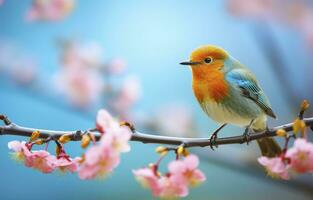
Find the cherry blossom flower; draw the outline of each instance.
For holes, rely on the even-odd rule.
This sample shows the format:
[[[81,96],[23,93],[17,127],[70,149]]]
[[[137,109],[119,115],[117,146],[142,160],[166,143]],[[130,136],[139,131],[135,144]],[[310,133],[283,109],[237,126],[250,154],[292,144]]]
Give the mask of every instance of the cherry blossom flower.
[[[54,79],[56,84],[57,89],[59,93],[64,94],[73,105],[83,108],[88,106],[93,103],[97,101],[100,96],[103,84],[102,80],[99,74],[93,71],[88,70],[78,69],[67,68],[61,70],[56,74]]]
[[[111,74],[116,74],[114,75],[120,74],[125,71],[125,69],[127,65],[127,63],[122,59],[112,59],[108,64],[108,72]]]
[[[159,196],[161,192],[161,188],[159,184],[159,178],[154,171],[150,168],[140,168],[142,169],[133,170],[133,173],[137,181],[145,188],[151,189],[153,195],[155,196]]]
[[[290,159],[290,165],[291,169],[298,173],[312,173],[313,171],[313,143],[308,142],[307,140],[302,138],[299,138],[295,140],[293,147],[287,150],[286,157]]]
[[[63,67],[70,68],[84,68],[95,69],[101,67],[102,67],[102,58],[103,50],[101,46],[97,43],[95,42],[89,42],[85,43],[74,41],[65,41],[63,47],[61,63]]]
[[[33,151],[30,156],[26,157],[25,162],[25,166],[36,169],[44,173],[50,173],[54,171],[55,167],[54,162],[55,164],[56,157],[52,155],[51,156],[49,152],[42,150],[38,150],[40,151]]]
[[[78,174],[81,179],[91,179],[104,177],[114,169],[119,164],[120,160],[119,155],[110,148],[110,146],[99,145],[95,145],[95,146],[90,147],[85,154],[85,158],[80,167]]]
[[[114,120],[112,116],[111,116],[109,112],[104,109],[100,109],[98,112],[96,120],[96,126],[99,132],[104,133],[107,128],[109,128],[119,126],[118,122]]]
[[[194,130],[193,123],[193,117],[191,111],[185,106],[174,104],[168,104],[170,105],[165,105],[160,107],[157,112],[153,121],[156,127],[160,132],[165,133],[172,136],[180,136],[178,137],[192,136],[193,132],[190,130]],[[175,123],[172,122],[175,119]],[[173,120],[167,120],[169,119],[173,119]]]
[[[187,196],[189,192],[188,187],[188,185],[184,182],[176,177],[172,176],[162,176],[159,180],[158,182],[160,186],[161,190],[160,194],[158,196],[162,198],[169,199],[171,199],[179,197],[183,197]]]
[[[189,155],[182,160],[178,160],[172,161],[169,165],[169,171],[172,175],[178,179],[181,179],[187,183],[188,185],[195,186],[200,183],[204,181],[205,181],[206,178],[202,171],[201,171],[197,168],[199,164],[199,160],[197,156],[193,155]]]
[[[141,88],[140,83],[137,77],[133,76],[128,76],[123,83],[115,98],[110,102],[110,104],[116,113],[125,118],[127,118],[127,113],[130,109],[139,99],[141,95]]]
[[[137,180],[142,186],[151,190],[153,195],[157,197],[166,198],[171,198],[184,197],[188,195],[189,191],[188,186],[195,186],[205,180],[205,176],[197,167],[199,163],[198,158],[194,155],[188,155],[185,159],[172,161],[168,166],[169,172],[162,176],[160,174],[157,170],[156,165],[153,165],[148,168],[142,168],[137,170],[133,170],[133,174]]]
[[[1,7],[4,3],[4,0],[0,0],[0,5]]]
[[[26,53],[20,48],[15,44],[9,41],[1,41],[0,39],[0,71],[1,71],[6,74],[16,82],[20,84],[29,84],[34,80],[36,79],[37,75],[37,63],[36,59],[32,56]]]
[[[14,152],[13,154],[15,159],[18,161],[24,161],[26,158],[31,156],[31,153],[29,149],[26,145],[26,143],[25,141],[19,142],[21,141],[12,141],[8,143],[8,148]]]
[[[39,20],[46,21],[57,21],[62,19],[66,17],[73,9],[75,2],[75,0],[33,0],[32,5],[28,12],[27,11],[26,19],[29,21],[35,21]]]
[[[62,172],[68,172],[66,171],[72,172],[72,173],[77,171],[79,166],[79,161],[80,163],[81,159],[80,157],[77,157],[73,159],[69,158],[62,157],[57,159],[56,159],[53,164],[54,164],[56,168],[57,168]]]
[[[128,127],[122,127],[115,121],[113,119],[108,112],[104,110],[99,110],[97,118],[97,127],[101,130],[103,134],[100,139],[99,143],[89,148],[86,153],[83,161],[78,172],[80,179],[91,179],[99,177],[103,177],[109,173],[113,171],[113,169],[117,167],[120,161],[120,154],[124,152],[128,152],[130,149],[128,142],[131,136],[131,132]]]
[[[157,197],[166,198],[172,198],[183,197],[188,195],[188,186],[185,181],[176,177],[175,177],[170,174],[168,174],[164,176],[158,176],[154,171],[152,168],[142,168],[137,170],[133,170],[133,174],[134,174],[136,179],[142,186],[151,190],[153,195]]]
[[[282,157],[277,157],[271,158],[263,156],[258,158],[258,162],[265,167],[266,171],[267,171],[268,175],[274,178],[280,178],[286,180],[290,179],[289,178],[288,169],[289,169],[289,165],[287,165],[284,161]]]

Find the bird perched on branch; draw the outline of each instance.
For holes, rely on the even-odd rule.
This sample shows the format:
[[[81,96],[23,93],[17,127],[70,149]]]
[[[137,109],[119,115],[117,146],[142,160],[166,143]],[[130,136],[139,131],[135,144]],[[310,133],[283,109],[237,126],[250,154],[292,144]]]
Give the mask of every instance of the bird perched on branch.
[[[233,124],[239,126],[245,127],[244,135],[248,143],[249,139],[250,128],[256,131],[262,131],[267,129],[267,116],[274,118],[276,117],[264,92],[259,85],[254,74],[238,61],[221,48],[211,45],[206,45],[198,48],[192,52],[189,61],[180,63],[183,65],[189,65],[192,71],[192,83],[193,91],[199,103],[206,114],[215,121],[222,124],[212,135],[210,140],[213,144],[216,139],[219,131],[228,124]],[[282,153],[279,145],[275,142],[273,138],[264,138],[257,141],[264,156],[268,156],[272,157]]]

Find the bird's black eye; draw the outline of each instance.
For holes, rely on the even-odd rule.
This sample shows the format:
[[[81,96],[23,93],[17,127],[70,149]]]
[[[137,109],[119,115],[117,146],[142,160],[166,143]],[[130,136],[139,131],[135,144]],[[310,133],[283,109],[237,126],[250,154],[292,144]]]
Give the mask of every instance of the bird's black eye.
[[[208,57],[204,59],[204,62],[208,64],[212,63],[213,59],[210,57]]]

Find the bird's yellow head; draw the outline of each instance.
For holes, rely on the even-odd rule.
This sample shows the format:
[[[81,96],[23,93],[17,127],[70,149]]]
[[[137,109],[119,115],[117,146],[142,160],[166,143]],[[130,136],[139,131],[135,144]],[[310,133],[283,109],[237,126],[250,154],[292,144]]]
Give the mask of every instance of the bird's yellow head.
[[[220,71],[224,66],[224,61],[229,58],[229,56],[227,52],[221,48],[211,45],[206,45],[198,48],[193,51],[190,56],[190,61],[179,63],[183,65],[188,65],[191,67],[194,77],[194,78],[199,77],[199,78],[203,77],[207,77],[206,75],[211,72],[213,72]]]
[[[228,88],[227,84],[224,78],[224,74],[223,70],[224,68],[225,62],[229,57],[227,52],[221,48],[211,45],[205,45],[207,46],[202,46],[198,48],[192,52],[189,61],[180,63],[180,64],[184,65],[188,65],[191,67],[193,78],[193,89],[198,100],[202,101],[208,97],[209,99],[213,99],[216,101],[223,99],[227,94]]]

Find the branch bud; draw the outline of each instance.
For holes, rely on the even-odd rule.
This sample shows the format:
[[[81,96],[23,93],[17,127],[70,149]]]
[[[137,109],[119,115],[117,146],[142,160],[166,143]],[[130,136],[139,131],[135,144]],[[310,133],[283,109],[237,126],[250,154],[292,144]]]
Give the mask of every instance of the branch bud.
[[[34,131],[31,136],[29,140],[30,141],[36,141],[34,140],[38,139],[39,135],[40,137],[40,132],[38,131]]]
[[[58,141],[63,144],[64,144],[70,141],[71,139],[71,135],[69,134],[65,134],[61,136]]]
[[[189,155],[189,151],[182,145],[180,145],[177,149],[177,153],[178,155],[182,155],[186,157],[187,156]]]
[[[86,135],[86,134],[82,136],[81,145],[82,148],[86,148],[89,144],[91,140],[89,136],[90,135]]]
[[[279,129],[276,131],[276,135],[280,137],[285,137],[286,135],[286,131],[283,129]]]
[[[155,149],[156,153],[161,154],[163,156],[167,154],[168,153],[168,149],[167,148],[163,146],[160,146]]]
[[[293,131],[296,135],[300,130],[302,134],[304,134],[306,127],[306,125],[304,121],[299,119],[298,117],[293,123]]]
[[[307,100],[303,100],[303,102],[301,104],[301,110],[302,112],[306,111],[309,107],[310,105]]]

